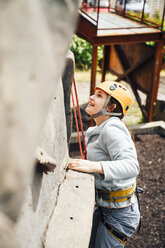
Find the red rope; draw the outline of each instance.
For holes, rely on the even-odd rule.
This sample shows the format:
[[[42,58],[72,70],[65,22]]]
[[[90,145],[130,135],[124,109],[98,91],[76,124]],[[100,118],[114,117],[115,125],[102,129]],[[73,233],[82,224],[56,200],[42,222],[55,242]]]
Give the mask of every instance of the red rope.
[[[85,139],[83,128],[83,125],[81,115],[79,104],[77,91],[76,87],[75,78],[73,78],[73,82],[75,93],[76,100],[77,104],[78,113],[80,124],[82,136],[83,143],[84,149],[84,156],[86,160],[87,158],[87,153]]]
[[[78,116],[79,117],[80,125],[82,136],[83,143],[84,149],[84,158],[87,159],[87,151],[86,146],[84,133],[83,129],[83,125],[81,115],[79,103],[78,98],[76,86],[75,78],[73,78],[73,83],[75,94],[77,104]],[[79,129],[77,129],[78,135],[79,137]],[[75,119],[77,119],[77,114],[76,117]],[[79,146],[80,148],[80,144],[79,142]],[[75,112],[76,114],[76,111]],[[81,148],[82,150],[82,147]]]
[[[76,127],[78,136],[79,146],[80,150],[81,158],[84,159],[83,154],[82,148],[81,141],[79,133],[78,121],[77,118],[75,105],[74,100],[72,89],[71,88],[71,92],[73,107],[74,112]]]

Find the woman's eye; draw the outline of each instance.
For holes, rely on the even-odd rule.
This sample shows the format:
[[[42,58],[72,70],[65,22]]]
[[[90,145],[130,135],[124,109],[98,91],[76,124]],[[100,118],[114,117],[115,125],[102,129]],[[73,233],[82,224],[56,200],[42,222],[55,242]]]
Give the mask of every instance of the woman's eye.
[[[98,94],[98,97],[102,97],[102,95],[100,94]]]

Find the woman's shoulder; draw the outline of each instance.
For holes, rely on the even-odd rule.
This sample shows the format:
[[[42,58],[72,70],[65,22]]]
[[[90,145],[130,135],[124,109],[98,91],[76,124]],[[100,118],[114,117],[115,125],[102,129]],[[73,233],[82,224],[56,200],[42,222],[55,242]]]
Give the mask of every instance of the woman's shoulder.
[[[115,127],[120,129],[125,128],[126,128],[125,124],[122,122],[124,121],[122,121],[117,117],[112,117],[108,119],[108,120],[103,127],[104,130],[109,129],[111,126],[111,128],[114,127],[115,129]]]
[[[94,127],[89,127],[86,132],[86,136],[90,136],[91,133],[95,130],[96,126],[92,126]]]
[[[108,135],[111,135],[111,133],[114,137],[114,134],[121,134],[123,133],[128,134],[129,132],[123,121],[121,120],[117,117],[111,117],[105,124],[103,127],[102,132],[103,135],[108,133]]]

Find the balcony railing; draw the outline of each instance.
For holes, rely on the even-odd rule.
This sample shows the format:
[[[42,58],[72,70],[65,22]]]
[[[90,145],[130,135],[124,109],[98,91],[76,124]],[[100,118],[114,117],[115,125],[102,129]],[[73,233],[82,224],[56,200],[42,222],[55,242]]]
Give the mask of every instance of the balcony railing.
[[[146,12],[147,0],[143,0],[142,2],[143,2],[141,9],[137,10],[137,9],[128,10],[130,9],[128,7],[131,2],[131,0],[116,0],[114,5],[114,0],[113,2],[113,6],[111,0],[104,1],[102,0],[83,0],[80,9],[84,14],[94,22],[98,29],[99,16],[101,12],[109,12],[117,14],[126,18],[128,18],[149,26],[150,27],[156,28],[160,30],[161,31],[165,30],[165,2],[162,0],[163,9],[161,17],[159,13],[155,13],[155,16],[150,14],[150,10],[147,10],[147,12]],[[133,0],[133,3],[137,1]],[[95,15],[92,14],[95,13]]]

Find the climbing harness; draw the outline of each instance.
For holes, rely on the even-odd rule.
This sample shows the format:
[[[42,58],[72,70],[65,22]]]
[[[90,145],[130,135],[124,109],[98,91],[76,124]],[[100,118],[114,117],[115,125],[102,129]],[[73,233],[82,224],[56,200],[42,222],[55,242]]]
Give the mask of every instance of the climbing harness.
[[[109,202],[115,202],[113,203],[125,201],[131,199],[131,197],[135,194],[137,194],[137,188],[139,189],[137,186],[136,188],[136,183],[130,188],[117,191],[112,191],[96,189],[97,192],[99,196],[101,196],[104,201]],[[98,207],[98,208],[100,212],[101,220],[104,225],[109,233],[113,236],[124,245],[125,245],[128,239],[128,238],[125,234],[121,232],[117,229],[105,221],[105,220],[101,207]]]
[[[79,128],[77,115],[76,110],[74,98],[72,88],[71,90],[71,94],[72,98],[73,108],[75,120],[77,132],[78,136],[79,146],[81,157],[83,159],[87,159],[87,151],[86,146],[84,133],[83,129],[83,125],[81,115],[79,104],[77,91],[76,87],[75,78],[73,78],[73,83],[75,95],[77,106],[78,114],[80,125],[82,136],[82,138],[84,151],[83,153],[81,141]]]
[[[104,224],[108,232],[123,244],[125,245],[128,238],[125,234],[121,232],[111,225],[106,222],[103,215],[101,208],[100,206],[99,209],[102,223]]]
[[[133,184],[135,185],[130,188],[117,191],[110,191],[106,190],[96,189],[96,192],[98,193],[98,197],[99,195],[104,201],[108,202],[112,202],[116,203],[117,202],[121,202],[131,199],[131,198],[135,193],[136,188],[136,184]]]

